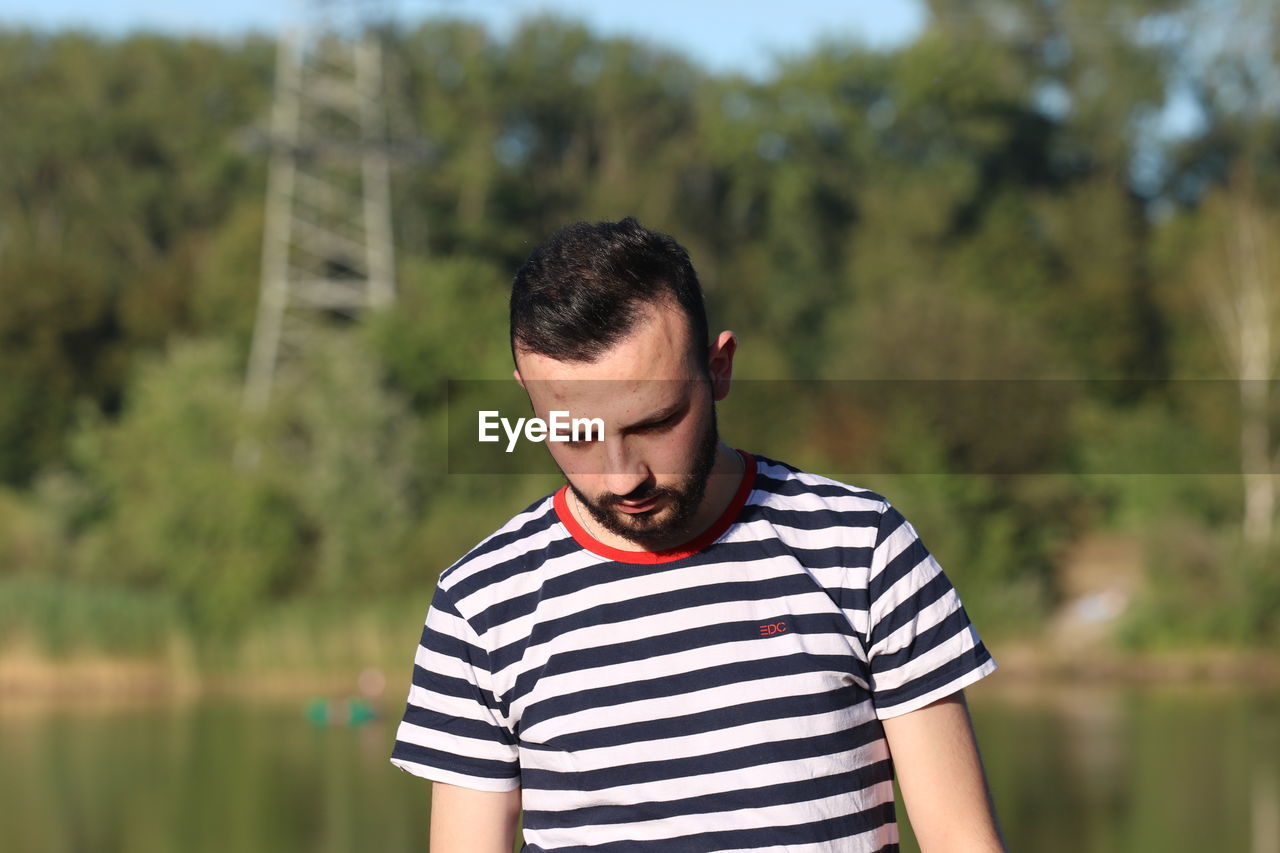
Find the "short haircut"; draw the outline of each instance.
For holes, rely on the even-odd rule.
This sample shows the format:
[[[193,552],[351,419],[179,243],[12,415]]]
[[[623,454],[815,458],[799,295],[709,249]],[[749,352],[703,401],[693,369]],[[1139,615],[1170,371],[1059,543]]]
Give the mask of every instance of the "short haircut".
[[[631,217],[616,222],[578,222],[562,228],[531,254],[515,275],[510,302],[510,333],[513,358],[518,350],[568,362],[594,362],[628,336],[647,307],[664,303],[678,305],[687,318],[696,365],[707,367],[708,326],[701,287],[686,250],[670,236],[649,230]]]

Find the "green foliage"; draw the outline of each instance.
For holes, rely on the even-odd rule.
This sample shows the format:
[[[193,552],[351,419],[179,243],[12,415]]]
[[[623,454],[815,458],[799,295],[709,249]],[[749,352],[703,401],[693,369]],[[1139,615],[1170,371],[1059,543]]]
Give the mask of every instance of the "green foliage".
[[[506,333],[510,275],[489,262],[465,256],[430,261],[414,260],[402,264],[396,309],[372,318],[369,335],[392,384],[406,394],[419,412],[427,413],[444,402],[446,379],[508,379],[511,375],[511,354]]]
[[[141,590],[122,584],[85,583],[25,576],[0,579],[0,641],[6,645],[32,645],[40,652],[57,656],[88,652],[130,656],[159,656],[165,653],[184,628],[171,595],[164,592]]]
[[[1170,516],[1151,531],[1147,569],[1150,580],[1122,628],[1121,639],[1131,647],[1164,649],[1201,645],[1236,647],[1252,645],[1280,646],[1280,575],[1275,570],[1280,548],[1251,548],[1241,543],[1234,531],[1225,534],[1206,527],[1194,518]]]
[[[125,414],[115,423],[91,416],[78,431],[74,445],[76,469],[88,485],[94,503],[102,507],[100,519],[81,534],[78,573],[86,579],[171,591],[189,618],[202,627],[221,629],[242,623],[261,600],[298,586],[307,570],[305,544],[310,536],[302,508],[284,480],[270,474],[243,476],[232,465],[238,432],[239,380],[228,348],[216,343],[177,343],[164,360],[156,359],[139,370]]]
[[[64,563],[65,544],[55,518],[28,495],[0,488],[0,577],[54,571]]]
[[[155,350],[170,335],[193,329],[190,282],[205,258],[208,233],[218,228],[240,197],[261,197],[262,170],[258,160],[231,144],[239,129],[262,116],[268,102],[272,44],[261,40],[234,45],[143,36],[116,41],[75,34],[49,35],[0,31],[0,97],[7,119],[0,124],[0,297],[0,377],[0,482],[27,484],[42,466],[62,460],[77,398],[89,398],[107,413],[117,410],[135,352]]]
[[[282,382],[270,420],[246,432],[240,423],[240,371],[226,345],[209,341],[181,343],[140,370],[124,415],[113,423],[91,415],[75,437],[75,474],[84,482],[81,503],[98,507],[95,518],[85,524],[77,543],[75,570],[85,580],[169,591],[195,626],[213,632],[238,630],[268,604],[301,594],[366,596],[386,594],[403,571],[404,549],[420,506],[411,454],[416,428],[403,405],[380,387],[379,369],[353,338],[336,337],[319,346],[306,382]],[[260,463],[236,466],[237,447],[242,460],[256,451]]]
[[[20,249],[0,252],[0,297],[6,308],[0,315],[0,463],[0,481],[27,485],[41,467],[61,458],[77,397],[92,395],[112,398],[112,386],[118,388],[125,372],[122,351],[110,341],[111,307],[88,258],[60,257]]]
[[[910,470],[936,473],[870,476],[861,483],[883,493],[911,522],[961,592],[968,612],[988,635],[1035,631],[1055,602],[1051,555],[1080,529],[1082,499],[1067,479],[1060,476],[1030,476],[1000,477],[946,472],[946,456],[936,434],[914,428],[911,420],[898,421],[901,432],[892,439],[891,448],[899,465]]]
[[[1230,527],[1239,516],[1239,478],[1229,475],[1237,463],[1224,442],[1215,440],[1204,424],[1186,416],[1196,410],[1190,401],[1179,405],[1170,400],[1153,399],[1143,404],[1119,408],[1090,403],[1074,409],[1074,431],[1080,438],[1081,487],[1096,498],[1105,524],[1140,532],[1156,518],[1194,518],[1215,526]],[[1181,388],[1196,396],[1222,396],[1233,391],[1227,383],[1215,388],[1216,394],[1209,394],[1190,383]]]
[[[711,74],[679,54],[553,18],[530,19],[501,41],[473,23],[437,19],[385,34],[392,133],[421,139],[429,159],[396,167],[393,184],[400,292],[394,308],[317,345],[305,374],[282,375],[268,419],[244,424],[238,397],[258,296],[265,157],[242,143],[268,117],[272,43],[0,32],[0,414],[0,577],[81,584],[159,602],[198,631],[235,637],[259,616],[292,601],[372,599],[419,589],[501,518],[555,484],[447,474],[445,388],[449,378],[505,379],[510,369],[505,329],[508,281],[531,247],[564,221],[630,215],[681,238],[700,272],[714,325],[740,334],[739,376],[761,379],[874,380],[896,392],[829,411],[818,398],[797,405],[802,427],[764,425],[758,450],[824,471],[858,455],[878,470],[930,472],[885,482],[884,491],[915,521],[983,619],[1025,622],[1054,603],[1054,549],[1090,523],[1150,529],[1169,517],[1229,530],[1241,511],[1238,482],[1202,473],[1228,467],[1239,442],[1235,412],[1183,378],[1226,375],[1206,322],[1203,289],[1225,263],[1227,175],[1256,187],[1257,221],[1274,231],[1277,124],[1264,96],[1275,61],[1207,53],[1192,43],[1201,5],[1175,0],[1089,1],[1068,11],[1033,2],[932,0],[930,25],[916,42],[888,52],[832,41],[784,60],[763,80]],[[1026,410],[1012,391],[966,410],[975,382],[1060,379],[1104,379]],[[1175,141],[1155,133],[1155,116],[1176,80],[1205,114],[1204,131]],[[1235,628],[1206,627],[1197,637],[1271,632],[1265,607]],[[1178,581],[1227,611],[1239,599],[1225,587],[1196,587],[1191,570]],[[1117,470],[1159,469],[1176,456],[1190,471],[1184,478],[1119,476]],[[1181,614],[1177,590],[1144,612]],[[918,394],[898,393],[913,380],[948,380]],[[1052,477],[999,476],[1006,471],[1052,471]]]
[[[310,548],[300,574],[288,586],[313,594],[365,597],[383,595],[402,587],[408,539],[425,503],[424,478],[415,455],[420,443],[419,427],[402,398],[382,386],[382,368],[358,337],[337,334],[312,341],[313,352],[304,372],[283,374],[269,418],[257,438],[264,454],[262,479],[279,484],[288,504],[299,512]],[[307,554],[293,544],[294,553]]]

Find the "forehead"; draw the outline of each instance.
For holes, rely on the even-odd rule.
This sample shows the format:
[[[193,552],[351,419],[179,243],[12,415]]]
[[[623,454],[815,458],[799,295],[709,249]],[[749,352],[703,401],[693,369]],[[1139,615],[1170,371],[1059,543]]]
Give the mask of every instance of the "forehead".
[[[520,352],[517,356],[517,367],[534,406],[541,413],[553,409],[566,409],[575,415],[599,414],[616,423],[625,423],[677,404],[689,394],[691,385],[700,375],[691,351],[688,323],[682,311],[674,306],[648,306],[630,334],[593,362],[563,362],[536,353]]]

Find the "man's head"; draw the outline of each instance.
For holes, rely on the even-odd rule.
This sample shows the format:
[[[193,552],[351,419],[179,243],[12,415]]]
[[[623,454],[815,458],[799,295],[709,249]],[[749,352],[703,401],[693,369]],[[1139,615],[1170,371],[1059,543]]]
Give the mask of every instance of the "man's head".
[[[550,452],[595,525],[651,550],[680,543],[695,525],[719,447],[713,404],[727,394],[736,339],[723,331],[709,347],[701,290],[687,254],[672,238],[645,229],[632,218],[617,223],[577,224],[565,228],[533,253],[516,275],[511,302],[511,338],[517,378],[528,392],[536,414],[545,420],[553,410],[569,411],[570,417],[599,417],[606,424],[604,441],[548,444]]]
[[[687,253],[672,237],[648,230],[629,217],[618,222],[575,223],[560,230],[533,252],[515,275],[510,305],[511,350],[518,363],[520,351],[534,353],[567,362],[592,362],[627,336],[647,309],[665,301],[682,312],[688,324],[689,341],[696,359],[704,369],[708,327],[701,288]]]

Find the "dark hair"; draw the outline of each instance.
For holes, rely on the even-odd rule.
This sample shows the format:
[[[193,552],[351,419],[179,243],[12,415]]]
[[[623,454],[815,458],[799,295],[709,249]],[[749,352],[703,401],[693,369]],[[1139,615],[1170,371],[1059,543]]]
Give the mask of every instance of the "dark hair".
[[[645,307],[669,300],[682,309],[688,321],[696,363],[706,367],[708,328],[701,287],[687,253],[672,237],[646,229],[630,216],[618,222],[575,223],[561,229],[531,254],[515,275],[510,302],[510,333],[513,358],[517,349],[568,362],[592,362],[629,335]]]

